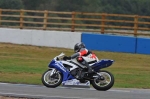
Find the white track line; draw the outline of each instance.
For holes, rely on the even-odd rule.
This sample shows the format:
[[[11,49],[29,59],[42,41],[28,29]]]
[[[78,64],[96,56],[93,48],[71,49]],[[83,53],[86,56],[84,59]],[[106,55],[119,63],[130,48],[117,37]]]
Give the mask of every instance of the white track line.
[[[30,97],[38,97],[51,98],[58,98],[62,99],[60,98],[73,99],[71,98],[76,99],[80,99],[80,97],[71,97],[57,96],[53,96],[41,95],[37,95],[25,94],[11,93],[6,93],[0,92],[1,95],[8,95],[17,96]]]

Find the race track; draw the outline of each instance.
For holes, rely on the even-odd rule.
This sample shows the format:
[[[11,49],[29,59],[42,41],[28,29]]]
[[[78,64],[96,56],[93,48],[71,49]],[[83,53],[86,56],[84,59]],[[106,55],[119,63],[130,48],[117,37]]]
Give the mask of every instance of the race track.
[[[63,87],[51,88],[47,88],[43,86],[37,85],[32,85],[20,84],[16,84],[0,83],[0,95],[9,96],[25,97],[34,98],[51,99],[150,99],[150,89],[117,89],[113,88],[107,91],[98,91],[92,88],[69,88]]]

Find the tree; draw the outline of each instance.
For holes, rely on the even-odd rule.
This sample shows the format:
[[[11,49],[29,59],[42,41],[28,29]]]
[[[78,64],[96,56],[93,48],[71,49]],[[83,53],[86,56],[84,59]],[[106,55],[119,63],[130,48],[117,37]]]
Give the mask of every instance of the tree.
[[[0,0],[0,8],[7,9],[22,9],[23,7],[23,5],[22,0]]]
[[[22,0],[22,1],[24,5],[25,10],[26,9],[33,10],[39,9],[37,8],[40,7],[41,4],[45,4],[43,3],[50,1],[48,0]]]

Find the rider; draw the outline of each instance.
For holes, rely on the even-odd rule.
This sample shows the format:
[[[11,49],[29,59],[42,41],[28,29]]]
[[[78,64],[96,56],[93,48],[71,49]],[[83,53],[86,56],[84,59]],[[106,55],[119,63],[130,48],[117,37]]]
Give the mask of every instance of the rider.
[[[77,61],[82,64],[86,66],[88,69],[88,73],[93,73],[94,72],[91,67],[91,66],[88,65],[94,63],[98,61],[98,59],[95,54],[88,50],[86,48],[84,43],[80,42],[80,43],[75,44],[74,48],[74,52],[76,52],[70,57],[64,57],[64,59],[72,59],[77,58]]]

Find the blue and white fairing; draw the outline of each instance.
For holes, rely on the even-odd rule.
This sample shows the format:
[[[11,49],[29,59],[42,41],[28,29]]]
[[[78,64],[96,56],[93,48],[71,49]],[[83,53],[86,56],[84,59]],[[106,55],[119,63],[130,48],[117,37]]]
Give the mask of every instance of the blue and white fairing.
[[[115,60],[103,59],[97,62],[91,66],[94,70],[95,71],[99,71],[100,69],[108,67],[112,65],[114,61]]]
[[[63,77],[63,81],[70,80],[71,79],[75,79],[70,73],[63,65],[61,61],[57,61],[56,59],[53,59],[49,64],[48,66],[51,68],[54,68],[61,72]]]

